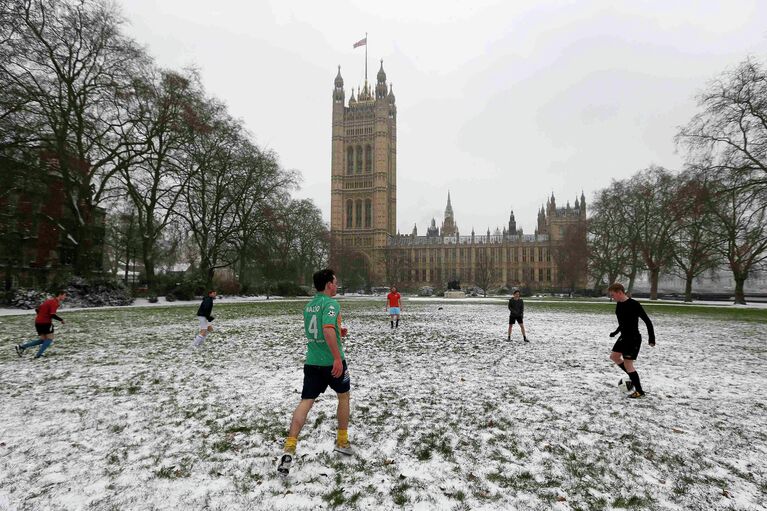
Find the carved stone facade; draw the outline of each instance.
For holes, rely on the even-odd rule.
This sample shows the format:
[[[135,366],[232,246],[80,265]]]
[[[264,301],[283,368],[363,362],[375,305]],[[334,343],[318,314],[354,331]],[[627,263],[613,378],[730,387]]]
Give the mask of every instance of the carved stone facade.
[[[562,241],[569,226],[583,225],[586,219],[585,198],[582,194],[580,199],[576,198],[574,208],[568,203],[566,207],[558,208],[553,195],[539,212],[537,228],[534,234],[526,234],[517,228],[513,210],[510,215],[508,226],[481,234],[476,234],[472,228],[471,235],[461,235],[457,227],[449,195],[442,230],[436,228],[436,219],[432,220],[426,236],[417,236],[417,226],[410,235],[398,235],[391,239],[387,252],[387,280],[405,288],[427,285],[443,288],[449,280],[459,280],[463,286],[482,285],[489,287],[518,287],[527,286],[538,289],[554,289],[560,287],[555,251],[568,249]],[[585,286],[585,273],[579,281]]]
[[[444,218],[439,229],[434,218],[423,236],[418,236],[416,225],[410,235],[400,235],[396,230],[396,104],[391,85],[387,85],[382,61],[374,89],[367,82],[355,93],[353,88],[347,105],[339,66],[333,89],[331,188],[331,265],[337,267],[343,276],[358,271],[368,285],[395,285],[412,288],[424,285],[443,287],[448,280],[459,279],[464,286],[484,282],[489,286],[528,286],[538,288],[556,288],[558,283],[555,251],[564,249],[562,240],[568,226],[586,222],[585,197],[576,198],[574,207],[557,207],[553,194],[539,212],[536,233],[527,235],[517,228],[512,210],[507,227],[481,235],[460,235],[449,192]]]

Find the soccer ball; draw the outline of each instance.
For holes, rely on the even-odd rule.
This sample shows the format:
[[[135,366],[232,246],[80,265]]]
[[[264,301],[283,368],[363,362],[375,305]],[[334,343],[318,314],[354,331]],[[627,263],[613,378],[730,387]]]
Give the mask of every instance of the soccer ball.
[[[633,385],[630,380],[628,380],[620,379],[618,383],[618,389],[622,392],[626,392],[630,391],[633,387]]]

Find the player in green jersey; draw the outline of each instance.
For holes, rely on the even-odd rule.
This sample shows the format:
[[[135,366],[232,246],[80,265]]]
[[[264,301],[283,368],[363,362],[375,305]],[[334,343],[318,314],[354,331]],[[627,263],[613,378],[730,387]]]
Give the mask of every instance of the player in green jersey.
[[[277,469],[280,474],[287,475],[295,455],[298,436],[314,403],[315,399],[330,386],[337,394],[338,400],[337,414],[338,426],[335,451],[347,455],[353,454],[348,437],[348,428],[350,412],[350,378],[341,341],[347,335],[347,329],[341,326],[340,304],[333,298],[337,291],[337,279],[332,269],[325,269],[315,273],[313,279],[317,294],[303,309],[305,333],[308,340],[304,370],[303,388],[300,402],[293,414],[288,436],[285,441],[283,454],[280,459]]]

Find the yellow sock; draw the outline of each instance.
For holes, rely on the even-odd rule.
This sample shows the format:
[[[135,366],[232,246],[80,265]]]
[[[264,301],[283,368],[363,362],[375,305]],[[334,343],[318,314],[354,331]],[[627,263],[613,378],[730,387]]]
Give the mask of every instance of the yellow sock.
[[[287,437],[285,441],[284,448],[284,452],[291,454],[295,454],[296,450],[297,442],[297,437]]]
[[[342,445],[347,444],[348,442],[348,430],[346,429],[338,429],[337,432],[337,444]]]

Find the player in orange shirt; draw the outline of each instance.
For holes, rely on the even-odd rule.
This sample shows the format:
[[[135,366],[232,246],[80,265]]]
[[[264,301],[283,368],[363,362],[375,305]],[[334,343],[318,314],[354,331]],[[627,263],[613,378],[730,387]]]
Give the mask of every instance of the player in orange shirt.
[[[395,320],[397,329],[399,325],[399,318],[401,311],[401,307],[400,303],[401,295],[397,291],[396,287],[392,286],[388,295],[387,293],[387,309],[389,313],[390,317],[391,327],[393,330],[395,327]]]

